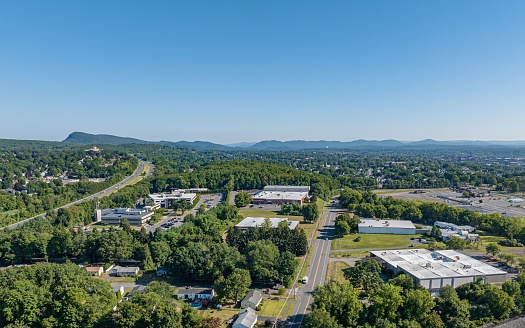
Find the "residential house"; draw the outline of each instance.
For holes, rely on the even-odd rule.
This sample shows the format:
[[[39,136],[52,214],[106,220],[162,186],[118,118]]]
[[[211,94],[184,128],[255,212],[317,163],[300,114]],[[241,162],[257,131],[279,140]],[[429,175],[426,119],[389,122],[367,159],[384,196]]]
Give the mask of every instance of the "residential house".
[[[91,266],[89,267],[85,267],[85,268],[89,275],[95,276],[99,276],[104,272],[104,268],[101,266]]]
[[[178,293],[177,291],[177,296],[179,299],[200,300],[210,300],[214,297],[214,292],[212,288],[198,288],[187,287],[183,288],[179,288]]]
[[[232,323],[232,328],[253,328],[255,325],[257,321],[258,316],[255,314],[255,310],[251,308],[246,308],[240,312],[236,320]]]
[[[123,277],[130,277],[137,276],[141,268],[137,267],[128,267],[118,266],[114,266],[107,270],[107,274],[111,275]]]
[[[258,290],[252,290],[247,293],[247,294],[241,302],[241,308],[244,309],[249,308],[256,309],[259,304],[261,303],[262,299],[262,293]]]

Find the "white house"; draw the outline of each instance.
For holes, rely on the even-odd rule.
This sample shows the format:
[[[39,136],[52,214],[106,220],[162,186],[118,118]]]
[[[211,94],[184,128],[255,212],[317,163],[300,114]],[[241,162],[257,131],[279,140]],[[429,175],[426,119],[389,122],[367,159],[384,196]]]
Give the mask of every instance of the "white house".
[[[255,314],[255,310],[251,308],[246,308],[240,312],[236,320],[232,323],[232,328],[253,328],[255,325],[257,321],[258,316]]]
[[[89,275],[96,276],[100,276],[103,272],[104,270],[102,266],[92,266],[90,267],[85,267],[85,268]]]
[[[214,297],[214,292],[212,288],[198,288],[186,287],[184,288],[180,288],[177,293],[177,297],[180,299],[199,300],[210,300]]]

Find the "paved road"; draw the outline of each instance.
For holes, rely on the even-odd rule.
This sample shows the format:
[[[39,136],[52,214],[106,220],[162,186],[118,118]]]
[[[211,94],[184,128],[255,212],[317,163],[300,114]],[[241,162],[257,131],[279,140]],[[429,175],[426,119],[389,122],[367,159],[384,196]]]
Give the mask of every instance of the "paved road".
[[[334,203],[334,207],[330,207],[321,217],[319,235],[310,243],[314,247],[309,266],[306,274],[309,278],[308,283],[297,289],[296,296],[296,303],[291,315],[286,322],[286,327],[300,328],[306,313],[311,311],[311,305],[313,301],[312,293],[317,286],[323,286],[325,281],[327,269],[330,258],[330,252],[333,235],[333,229],[336,217],[338,213]]]
[[[86,197],[71,203],[65,205],[53,210],[57,210],[61,208],[67,208],[96,198],[103,197],[109,194],[114,191],[124,187],[129,184],[143,172],[145,168],[144,162],[140,160],[137,168],[133,174],[116,184],[110,187],[95,194]],[[38,217],[44,217],[47,215],[44,213],[32,217],[7,226],[10,229],[14,229],[21,225],[26,223]],[[150,170],[147,175],[148,176],[152,174],[154,167],[152,164],[149,164]],[[6,227],[0,229],[1,230],[5,229]]]

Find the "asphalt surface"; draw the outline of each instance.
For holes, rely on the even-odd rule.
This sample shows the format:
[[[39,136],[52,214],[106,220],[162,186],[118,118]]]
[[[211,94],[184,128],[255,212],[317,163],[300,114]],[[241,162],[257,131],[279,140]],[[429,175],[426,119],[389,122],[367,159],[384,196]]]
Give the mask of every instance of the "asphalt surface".
[[[313,298],[312,294],[317,286],[323,286],[325,281],[328,264],[330,260],[330,254],[335,218],[338,214],[336,204],[329,204],[332,206],[322,214],[319,224],[319,234],[311,243],[313,246],[313,251],[306,274],[308,278],[308,282],[300,287],[296,289],[296,295],[295,306],[290,317],[286,320],[286,327],[299,328],[306,314],[311,311],[311,305],[313,302]],[[299,277],[301,280],[303,277]]]
[[[122,188],[129,184],[143,172],[145,166],[143,161],[139,160],[137,169],[133,173],[133,174],[116,184],[106,189],[76,201],[65,205],[53,210],[57,210],[61,208],[68,208],[75,205],[98,198],[103,197],[109,194],[114,191]],[[47,213],[43,213],[24,220],[23,220],[0,229],[1,230],[6,229],[4,228],[14,229],[21,225],[26,223],[36,218],[41,217],[45,217]],[[154,165],[150,164],[150,170],[147,176],[151,175],[154,169]]]

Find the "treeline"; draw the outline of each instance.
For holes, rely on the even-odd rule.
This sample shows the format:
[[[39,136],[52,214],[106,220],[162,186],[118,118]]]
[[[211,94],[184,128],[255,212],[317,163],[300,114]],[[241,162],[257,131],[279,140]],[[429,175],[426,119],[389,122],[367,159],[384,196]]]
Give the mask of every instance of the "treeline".
[[[341,328],[354,327],[417,328],[427,327],[440,328],[473,328],[488,322],[506,319],[525,310],[525,274],[519,274],[516,281],[506,281],[501,288],[490,284],[484,284],[480,278],[474,282],[462,285],[456,289],[447,286],[440,289],[439,297],[433,298],[429,292],[413,281],[411,277],[401,274],[384,283],[379,274],[381,267],[376,261],[370,259],[357,263],[355,267],[343,270],[349,282],[340,283],[332,282],[325,286],[318,287],[314,293],[313,311],[306,316],[304,323],[305,328]]]
[[[379,197],[372,192],[368,191],[362,192],[346,188],[341,191],[340,198],[340,204],[360,217],[371,218],[384,218],[410,220],[416,223],[429,225],[433,225],[435,221],[443,221],[453,223],[459,225],[471,225],[478,229],[507,237],[511,240],[516,238],[520,243],[525,243],[525,221],[522,217],[510,218],[504,217],[499,213],[482,214],[478,212],[458,208],[449,206],[445,203],[397,199],[390,197]]]
[[[152,191],[156,192],[168,190],[172,188],[198,188],[202,187],[207,188],[214,192],[225,191],[240,190],[261,189],[267,185],[304,185],[311,186],[311,193],[315,196],[325,199],[329,198],[332,191],[338,187],[337,181],[325,176],[305,172],[290,167],[253,161],[227,161],[225,162],[216,162],[208,164],[192,171],[179,174],[169,175],[158,175],[152,181]]]
[[[221,322],[214,318],[202,318],[187,305],[181,306],[175,302],[171,287],[165,283],[153,282],[148,285],[144,294],[137,293],[126,301],[116,304],[121,295],[115,294],[108,282],[88,276],[87,272],[78,266],[70,263],[60,265],[47,263],[40,263],[35,265],[9,269],[0,271],[0,326],[14,328],[30,327],[43,328],[65,327],[106,328],[141,328],[145,327],[152,328],[170,327],[177,328],[208,328],[210,322]]]

